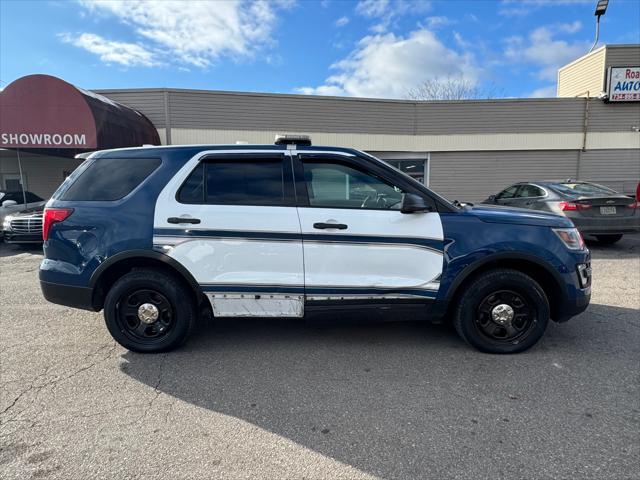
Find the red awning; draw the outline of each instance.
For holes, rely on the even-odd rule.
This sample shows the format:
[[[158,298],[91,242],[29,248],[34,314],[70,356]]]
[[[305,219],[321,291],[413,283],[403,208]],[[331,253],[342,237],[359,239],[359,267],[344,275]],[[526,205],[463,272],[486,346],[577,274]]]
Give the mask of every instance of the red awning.
[[[0,148],[32,150],[41,153],[71,157],[80,152],[124,147],[139,146],[145,144],[160,145],[160,139],[154,126],[146,117],[137,111],[97,94],[76,87],[58,78],[47,75],[36,74],[19,78],[7,86],[0,94]]]

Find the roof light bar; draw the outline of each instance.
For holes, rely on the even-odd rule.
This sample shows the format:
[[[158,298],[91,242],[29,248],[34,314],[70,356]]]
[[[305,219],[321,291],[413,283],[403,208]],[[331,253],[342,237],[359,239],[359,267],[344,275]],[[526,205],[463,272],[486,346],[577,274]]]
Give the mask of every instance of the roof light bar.
[[[290,135],[284,134],[286,135],[275,135],[275,145],[287,145],[291,144],[301,146],[311,146],[312,144],[310,136],[306,135]]]

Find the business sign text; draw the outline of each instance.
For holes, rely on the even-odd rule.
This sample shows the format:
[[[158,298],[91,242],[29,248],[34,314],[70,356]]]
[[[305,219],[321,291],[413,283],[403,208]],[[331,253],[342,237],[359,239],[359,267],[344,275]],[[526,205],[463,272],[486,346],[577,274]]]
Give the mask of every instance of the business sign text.
[[[2,132],[0,135],[0,146],[6,148],[28,147],[33,148],[43,147],[56,148],[83,148],[87,146],[86,134],[72,133],[10,133]]]
[[[608,89],[607,93],[609,102],[629,102],[640,101],[640,66],[634,67],[610,67],[608,77]]]

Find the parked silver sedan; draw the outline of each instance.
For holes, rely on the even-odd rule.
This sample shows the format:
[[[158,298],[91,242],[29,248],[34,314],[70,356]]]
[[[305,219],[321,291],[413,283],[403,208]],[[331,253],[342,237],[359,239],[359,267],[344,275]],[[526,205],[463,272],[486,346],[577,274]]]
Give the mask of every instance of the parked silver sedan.
[[[541,181],[517,183],[486,199],[481,203],[549,211],[569,217],[583,235],[593,235],[600,243],[611,244],[620,240],[624,233],[640,232],[640,206],[639,202],[607,187],[595,183],[574,181]]]

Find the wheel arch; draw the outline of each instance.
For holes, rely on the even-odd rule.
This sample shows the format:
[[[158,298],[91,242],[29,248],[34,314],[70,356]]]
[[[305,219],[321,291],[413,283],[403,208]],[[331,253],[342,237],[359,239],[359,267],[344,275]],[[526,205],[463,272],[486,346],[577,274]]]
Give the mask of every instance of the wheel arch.
[[[103,308],[105,297],[108,291],[118,278],[136,268],[155,268],[170,273],[188,286],[193,291],[195,299],[199,302],[202,300],[203,294],[198,283],[187,269],[174,259],[163,253],[150,250],[132,250],[114,255],[101,264],[92,274],[88,285],[93,291],[92,303],[95,310],[99,310]]]
[[[539,258],[531,255],[513,252],[507,252],[490,255],[467,266],[458,275],[447,292],[445,299],[448,305],[449,310],[454,306],[465,285],[484,272],[500,268],[509,268],[528,275],[538,283],[545,293],[548,299],[551,312],[551,318],[555,320],[562,307],[562,300],[566,295],[566,289],[562,277],[548,264]]]

